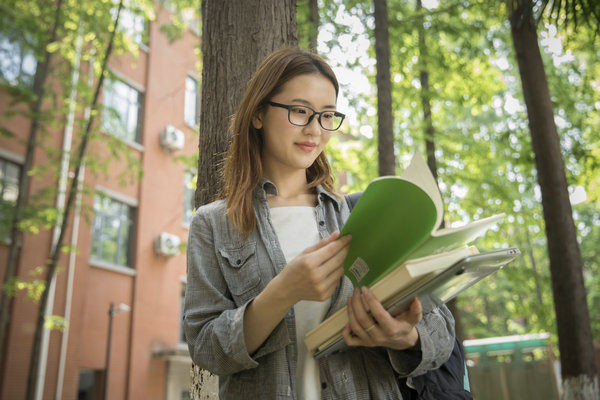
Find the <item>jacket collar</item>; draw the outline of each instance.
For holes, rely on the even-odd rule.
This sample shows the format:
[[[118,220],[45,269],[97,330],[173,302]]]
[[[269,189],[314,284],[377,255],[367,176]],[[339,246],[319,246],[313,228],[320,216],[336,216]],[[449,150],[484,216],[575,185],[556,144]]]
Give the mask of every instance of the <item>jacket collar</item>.
[[[262,200],[266,200],[267,194],[278,195],[278,190],[274,183],[267,179],[263,177],[259,181],[254,191],[254,196]],[[317,196],[319,204],[323,205],[322,204],[325,199],[328,199],[333,202],[338,212],[341,210],[341,202],[344,201],[344,197],[339,198],[325,189],[321,184],[316,187]]]

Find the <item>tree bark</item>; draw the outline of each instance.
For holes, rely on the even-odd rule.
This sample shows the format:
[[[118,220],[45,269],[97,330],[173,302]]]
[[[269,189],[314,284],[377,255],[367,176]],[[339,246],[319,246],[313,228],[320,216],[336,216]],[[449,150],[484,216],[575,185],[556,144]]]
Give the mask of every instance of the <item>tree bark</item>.
[[[437,167],[437,162],[435,154],[435,130],[433,124],[431,108],[431,100],[429,80],[429,73],[427,63],[428,54],[426,40],[426,33],[421,16],[418,26],[419,61],[420,65],[420,73],[419,75],[421,87],[420,93],[423,116],[425,146],[427,163],[432,174],[437,183],[438,180]],[[457,297],[446,303],[455,320],[455,333],[461,342],[465,337],[460,311],[457,302]],[[423,8],[421,0],[417,0],[416,12],[419,16]],[[445,226],[444,218],[442,219],[440,229]]]
[[[379,176],[390,175],[395,175],[395,163],[393,121],[390,69],[390,53],[388,23],[387,0],[374,0],[375,38],[375,49],[377,64],[376,80],[377,90],[378,126],[378,150]]]
[[[427,162],[430,169],[437,182],[437,164],[435,154],[435,144],[434,135],[435,133],[432,119],[430,87],[429,82],[429,73],[427,65],[428,52],[426,42],[426,35],[422,17],[418,25],[419,65],[420,63],[420,80],[421,88],[420,93],[425,133],[425,142]],[[422,4],[421,0],[417,0],[417,14],[420,14],[422,10]]]
[[[203,61],[199,151],[198,182],[195,199],[196,207],[213,201],[221,189],[220,170],[229,141],[228,127],[230,122],[230,117],[235,111],[250,78],[261,61],[271,52],[285,45],[293,45],[297,44],[296,9],[295,0],[271,0],[258,2],[225,0],[206,0],[203,4],[203,20],[202,53]]]
[[[234,113],[251,77],[262,60],[273,51],[285,45],[297,45],[296,4],[295,0],[264,0],[259,2],[226,0],[204,0],[202,4],[203,32],[202,37],[202,55],[203,59],[198,174],[195,202],[196,208],[215,200],[222,188],[221,168],[230,139],[229,128],[230,118]],[[194,365],[192,371],[191,399],[217,399],[216,377]]]
[[[595,365],[590,322],[582,271],[582,263],[573,220],[559,138],[554,120],[553,108],[537,38],[536,26],[531,16],[530,9],[532,5],[530,1],[524,1],[520,7],[513,11],[510,18],[511,32],[527,110],[539,185],[541,189],[554,301],[556,316],[563,385],[563,398],[568,399],[600,398],[597,373]]]
[[[19,227],[24,211],[29,199],[30,177],[29,173],[33,166],[33,161],[37,140],[38,129],[40,122],[40,114],[45,94],[45,86],[53,53],[45,51],[44,60],[38,64],[34,78],[33,91],[35,95],[35,102],[32,109],[32,119],[26,149],[24,164],[19,175],[19,190],[11,227],[11,240],[3,283],[4,286],[16,276],[18,262],[22,245],[23,233]],[[10,307],[11,299],[6,290],[2,289],[2,296],[0,306],[0,359],[4,368],[5,347],[10,321]],[[53,26],[47,43],[55,42],[60,24],[63,0],[57,0]]]
[[[319,11],[318,0],[308,0],[309,12],[311,25],[311,29],[309,39],[309,49],[317,54],[318,42],[318,37],[320,22]]]

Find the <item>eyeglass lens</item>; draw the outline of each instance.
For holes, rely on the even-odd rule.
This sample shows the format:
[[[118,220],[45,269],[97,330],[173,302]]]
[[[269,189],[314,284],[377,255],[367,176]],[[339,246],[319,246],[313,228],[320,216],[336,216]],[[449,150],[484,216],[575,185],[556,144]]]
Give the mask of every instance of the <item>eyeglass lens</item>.
[[[289,120],[292,124],[300,126],[308,125],[317,114],[314,111],[307,107],[301,106],[294,106],[289,109]],[[322,128],[329,130],[336,130],[340,127],[343,120],[343,117],[338,114],[334,111],[323,111],[318,116],[318,121]]]

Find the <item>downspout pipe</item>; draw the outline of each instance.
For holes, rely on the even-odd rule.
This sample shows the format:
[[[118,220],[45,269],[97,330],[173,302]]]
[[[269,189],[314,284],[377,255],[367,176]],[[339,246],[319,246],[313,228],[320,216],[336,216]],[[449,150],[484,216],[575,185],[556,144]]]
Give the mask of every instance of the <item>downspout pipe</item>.
[[[80,25],[78,34],[75,45],[75,56],[71,78],[71,90],[69,96],[69,109],[64,132],[60,172],[58,184],[58,193],[56,201],[56,208],[60,211],[64,209],[67,184],[69,176],[69,166],[76,106],[77,86],[79,79],[79,74],[83,40],[83,27]],[[42,335],[41,352],[36,388],[35,399],[42,400],[43,396],[48,357],[50,329],[45,328]],[[44,312],[46,316],[51,316],[54,307],[56,280],[56,275],[52,281],[49,291],[49,298]],[[52,236],[51,251],[57,244],[61,222],[61,211],[59,217],[55,225]],[[69,264],[69,274],[73,267],[70,259]]]

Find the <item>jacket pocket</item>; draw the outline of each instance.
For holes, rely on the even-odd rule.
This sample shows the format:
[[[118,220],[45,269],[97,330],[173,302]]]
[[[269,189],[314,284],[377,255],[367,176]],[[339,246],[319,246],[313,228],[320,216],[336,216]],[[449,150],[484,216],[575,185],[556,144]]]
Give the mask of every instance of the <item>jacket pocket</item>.
[[[223,273],[227,282],[229,289],[234,296],[240,296],[246,294],[257,286],[260,282],[260,275],[258,270],[258,266],[256,254],[256,243],[252,241],[247,241],[240,246],[234,247],[224,247],[219,249],[219,253],[224,259],[224,264]]]

